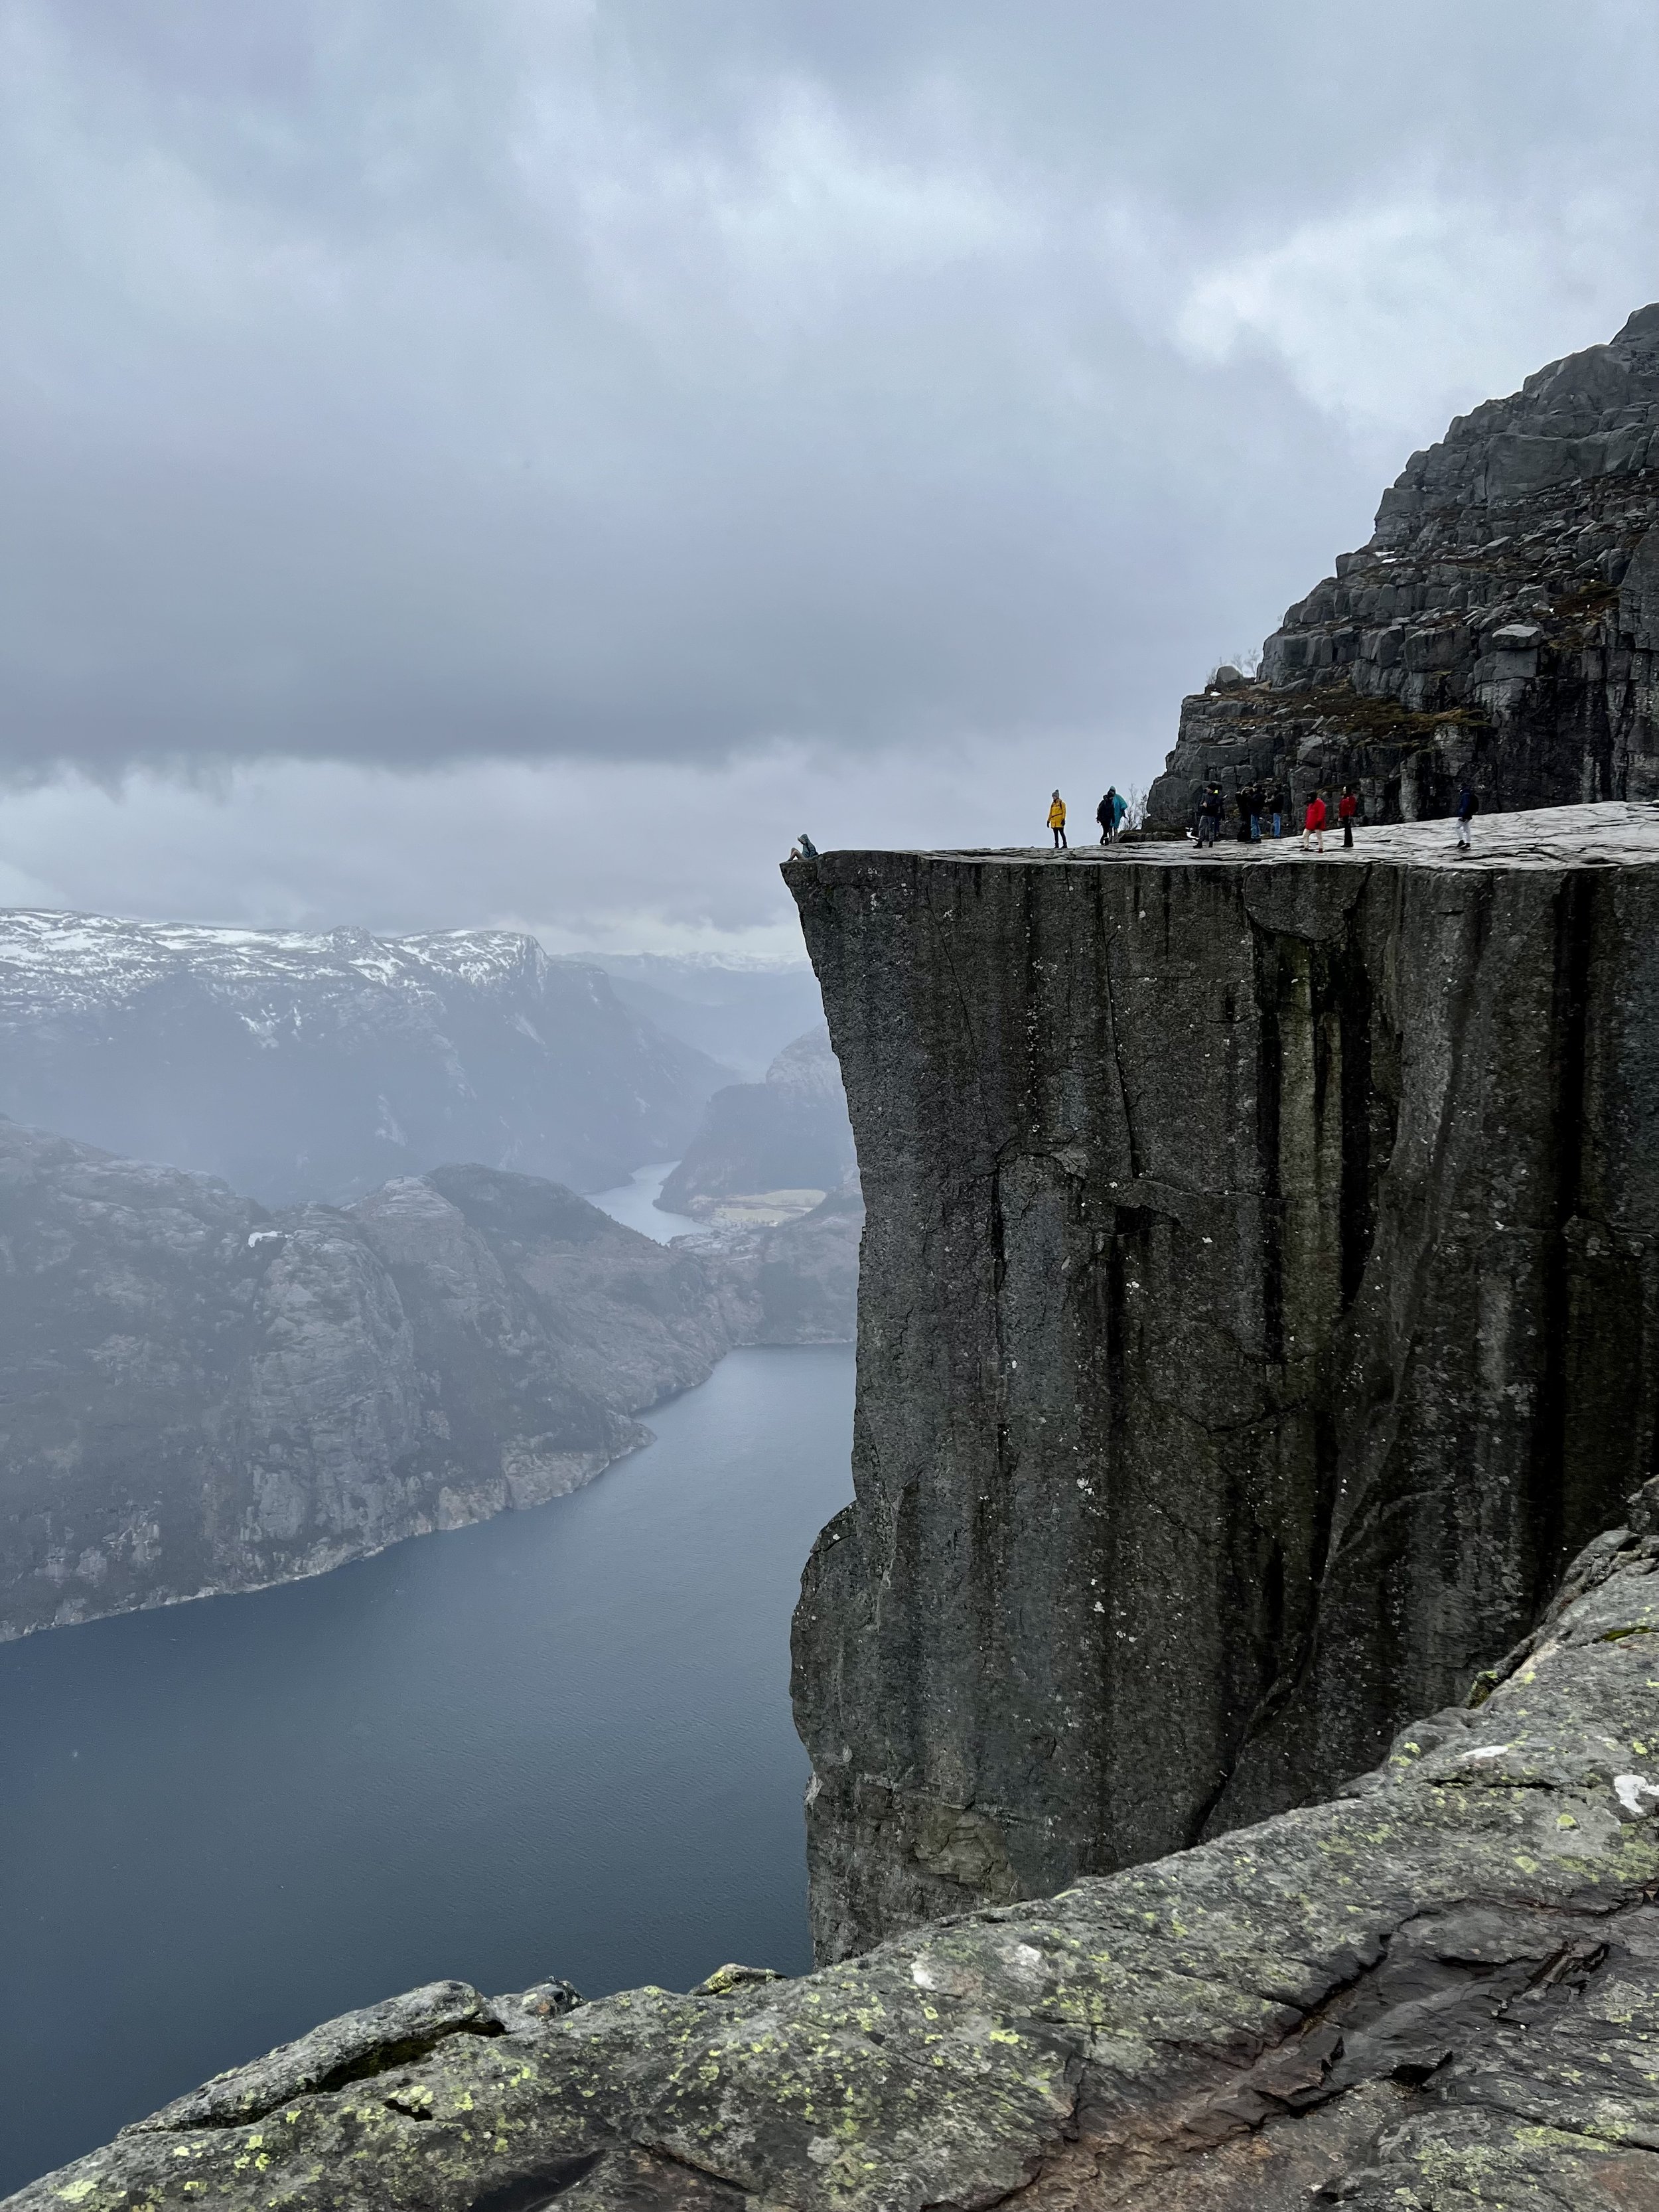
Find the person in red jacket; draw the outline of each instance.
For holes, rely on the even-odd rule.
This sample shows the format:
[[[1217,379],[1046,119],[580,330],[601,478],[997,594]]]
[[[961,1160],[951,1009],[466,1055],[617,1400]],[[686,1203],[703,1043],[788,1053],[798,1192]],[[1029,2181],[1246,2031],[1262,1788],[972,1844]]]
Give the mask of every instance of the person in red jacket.
[[[1352,785],[1344,787],[1338,805],[1338,816],[1342,830],[1344,848],[1352,848],[1353,845],[1353,827],[1359,804]]]
[[[1316,848],[1322,854],[1323,848],[1323,831],[1327,818],[1327,811],[1322,792],[1316,792],[1310,799],[1306,809],[1300,848],[1307,851],[1310,836],[1316,840]]]

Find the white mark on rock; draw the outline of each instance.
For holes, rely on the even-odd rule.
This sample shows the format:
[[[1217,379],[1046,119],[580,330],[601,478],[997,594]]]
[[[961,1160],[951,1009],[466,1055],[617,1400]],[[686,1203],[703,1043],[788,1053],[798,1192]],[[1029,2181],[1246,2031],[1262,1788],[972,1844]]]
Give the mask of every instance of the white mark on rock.
[[[1498,1759],[1516,1747],[1512,1743],[1485,1747],[1465,1753],[1460,1763],[1468,1764]]]
[[[1626,1810],[1638,1817],[1651,1812],[1659,1802],[1659,1785],[1639,1774],[1631,1773],[1614,1778],[1615,1794]],[[1644,1804],[1644,1798],[1653,1800],[1652,1803]]]

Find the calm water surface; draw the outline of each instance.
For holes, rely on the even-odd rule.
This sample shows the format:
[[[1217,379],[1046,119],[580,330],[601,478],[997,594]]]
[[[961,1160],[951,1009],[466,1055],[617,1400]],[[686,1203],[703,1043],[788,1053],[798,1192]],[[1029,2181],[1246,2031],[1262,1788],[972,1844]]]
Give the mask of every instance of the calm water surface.
[[[658,1210],[654,1202],[677,1162],[646,1165],[636,1171],[629,1183],[594,1195],[588,1201],[624,1224],[664,1243],[684,1233],[706,1233],[708,1226],[692,1218]]]
[[[313,1581],[41,1634],[0,1650],[0,2192],[82,2151],[172,2096],[337,2012],[444,1975],[499,1992],[560,1973],[592,1995],[647,1981],[684,1989],[729,1958],[799,1972],[808,1964],[800,1796],[807,1775],[787,1699],[787,1623],[811,1537],[848,1496],[853,1353],[836,1347],[736,1352],[704,1386],[651,1415],[659,1441],[568,1499],[417,1541]]]

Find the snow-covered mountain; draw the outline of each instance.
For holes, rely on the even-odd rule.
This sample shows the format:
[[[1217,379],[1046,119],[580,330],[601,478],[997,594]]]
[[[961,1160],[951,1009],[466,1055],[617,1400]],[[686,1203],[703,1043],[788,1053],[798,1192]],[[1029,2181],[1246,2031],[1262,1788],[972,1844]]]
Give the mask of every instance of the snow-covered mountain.
[[[609,1187],[648,1160],[677,1155],[727,1069],[627,1010],[598,969],[548,957],[532,938],[503,931],[452,931],[386,939],[349,928],[319,933],[155,924],[51,911],[0,910],[0,1113],[130,1156],[218,1174],[266,1203],[353,1197],[399,1175],[460,1159],[552,1176],[582,1190]]]

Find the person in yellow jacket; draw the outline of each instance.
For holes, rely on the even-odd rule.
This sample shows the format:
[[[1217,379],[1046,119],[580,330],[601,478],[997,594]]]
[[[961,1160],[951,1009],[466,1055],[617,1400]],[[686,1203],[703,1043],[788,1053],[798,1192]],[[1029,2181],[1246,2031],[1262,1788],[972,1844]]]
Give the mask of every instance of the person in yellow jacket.
[[[1048,816],[1048,825],[1053,833],[1054,849],[1068,848],[1065,830],[1066,810],[1059,791],[1055,789],[1053,793]]]

